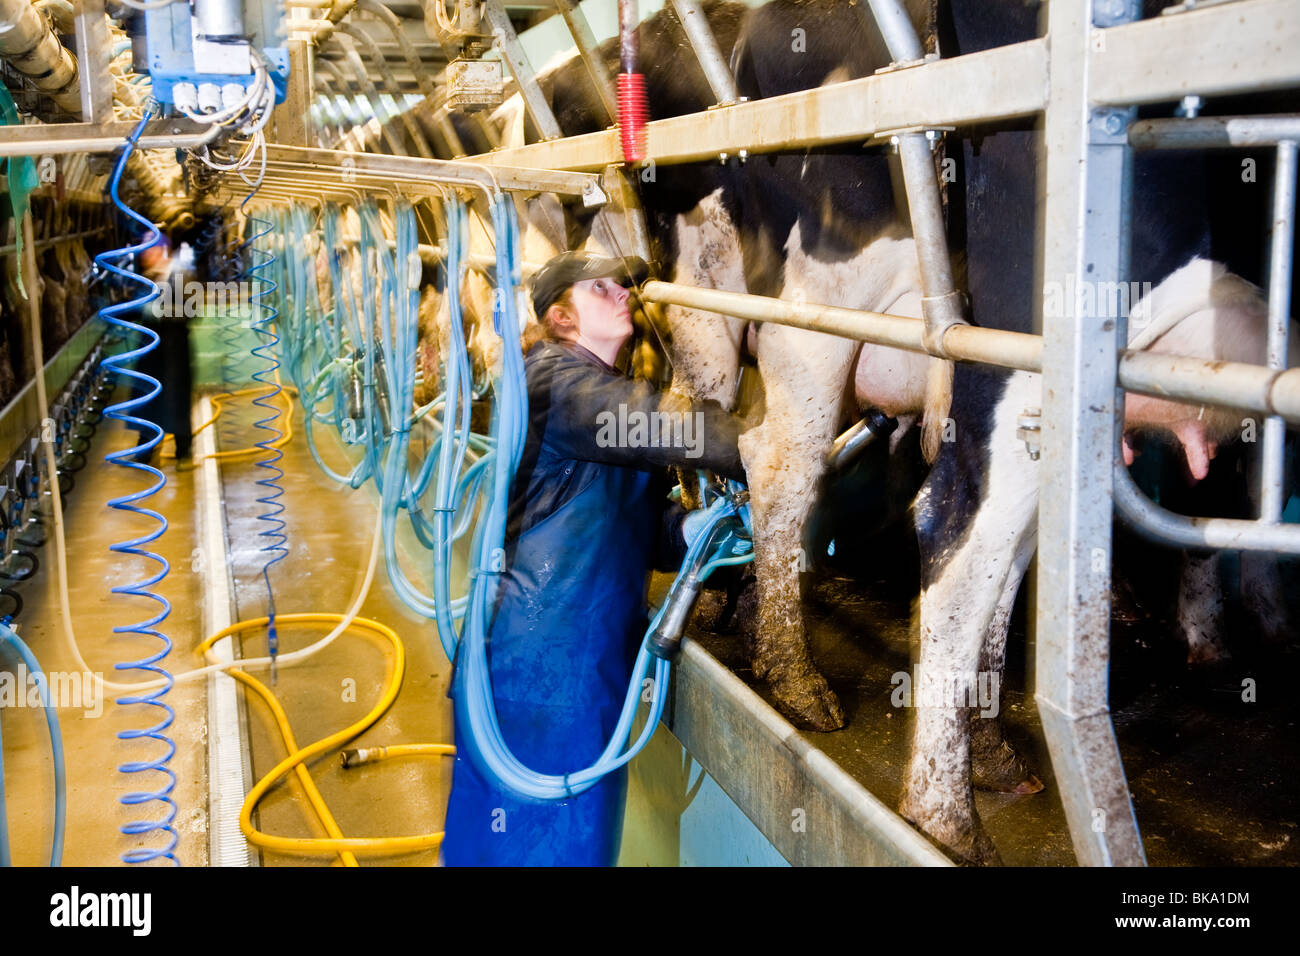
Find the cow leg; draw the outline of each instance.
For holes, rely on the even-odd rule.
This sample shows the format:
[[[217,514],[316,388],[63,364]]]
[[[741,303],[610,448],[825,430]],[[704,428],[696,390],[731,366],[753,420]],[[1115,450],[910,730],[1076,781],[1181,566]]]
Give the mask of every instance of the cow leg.
[[[1255,552],[1242,552],[1240,564],[1240,581],[1243,603],[1256,623],[1263,642],[1277,646],[1284,646],[1290,641],[1292,632],[1289,609],[1284,597],[1281,567],[1276,556]]]
[[[782,712],[797,723],[824,732],[844,726],[842,706],[811,660],[803,625],[799,571],[807,565],[802,551],[803,533],[819,481],[825,469],[824,456],[833,442],[848,373],[857,345],[851,341],[782,326],[766,326],[759,335],[759,367],[765,387],[765,413],[762,423],[741,435],[740,449],[748,480],[755,536],[755,565],[759,611],[751,653],[755,675],[766,680]]]
[[[982,711],[971,708],[971,754],[974,787],[1000,792],[1027,794],[1042,791],[1043,784],[1004,737],[999,716],[1000,707],[995,699],[992,714],[985,715]],[[980,675],[987,675],[995,696],[1000,692],[1004,672],[1006,643],[1010,618],[1023,577],[1036,546],[1036,532],[1022,546],[1017,554],[998,602],[994,610],[991,624],[980,653]]]
[[[1196,553],[1185,551],[1183,555],[1178,601],[1179,626],[1188,647],[1187,662],[1191,665],[1210,665],[1225,659],[1230,656],[1220,637],[1224,624],[1224,605],[1218,552]]]
[[[672,335],[673,391],[694,401],[713,400],[729,411],[734,408],[740,368],[740,345],[746,323],[728,316],[670,304],[663,310]],[[672,281],[690,286],[741,292],[746,290],[738,233],[718,190],[703,199],[694,209],[678,216],[673,228],[676,252]],[[700,504],[693,472],[678,469],[685,507],[694,508]]]
[[[997,851],[980,823],[974,803],[969,708],[961,706],[963,694],[933,693],[936,688],[968,689],[976,679],[982,652],[987,661],[1001,655],[997,643],[984,647],[999,607],[1014,599],[1013,577],[1018,580],[1033,544],[1038,492],[1038,470],[1015,435],[1017,417],[1026,405],[1037,403],[1037,376],[1015,375],[992,413],[995,425],[983,449],[959,446],[945,450],[918,497],[916,508],[924,577],[920,605],[920,654],[915,731],[900,813],[961,858],[978,864],[999,863]],[[984,489],[972,515],[952,511],[964,497],[958,488],[977,470],[985,470]]]

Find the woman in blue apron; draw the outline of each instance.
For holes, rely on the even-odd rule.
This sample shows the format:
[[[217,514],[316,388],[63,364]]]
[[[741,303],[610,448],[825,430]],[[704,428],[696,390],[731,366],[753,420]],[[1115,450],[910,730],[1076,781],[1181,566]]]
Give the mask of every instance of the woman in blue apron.
[[[663,395],[650,385],[627,378],[613,366],[633,331],[627,284],[644,279],[646,264],[571,252],[553,259],[534,276],[531,290],[534,309],[547,335],[525,357],[530,419],[526,444],[510,494],[505,563],[487,649],[501,735],[517,758],[537,772],[563,775],[594,763],[616,725],[639,644],[647,627],[646,586],[660,542],[681,543],[682,512],[666,510],[664,468],[675,465],[709,469],[738,480],[744,477],[737,446],[739,420],[711,402],[684,408],[679,441],[646,448],[652,413],[660,412]],[[446,865],[613,865],[621,838],[626,769],[610,774],[579,796],[560,802],[534,802],[518,798],[478,772],[456,727],[457,752],[441,854]],[[461,693],[459,672],[453,676],[451,696]]]

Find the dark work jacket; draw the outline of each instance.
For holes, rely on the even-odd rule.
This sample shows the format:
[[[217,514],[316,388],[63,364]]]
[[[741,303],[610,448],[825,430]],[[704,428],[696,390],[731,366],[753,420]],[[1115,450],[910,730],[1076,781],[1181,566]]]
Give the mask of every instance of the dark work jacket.
[[[543,341],[525,359],[529,404],[529,433],[510,495],[505,561],[487,650],[501,733],[516,756],[535,771],[562,774],[586,768],[599,756],[616,724],[639,645],[647,628],[646,585],[662,530],[665,501],[661,466],[685,464],[743,479],[737,446],[737,420],[712,403],[692,407],[690,429],[662,429],[653,448],[647,428],[662,396],[647,383],[631,381],[581,346]],[[442,849],[447,865],[610,865],[618,854],[626,773],[618,771],[570,801],[541,804],[520,800],[485,777],[470,759],[457,725],[457,755]],[[461,690],[454,676],[452,695]]]

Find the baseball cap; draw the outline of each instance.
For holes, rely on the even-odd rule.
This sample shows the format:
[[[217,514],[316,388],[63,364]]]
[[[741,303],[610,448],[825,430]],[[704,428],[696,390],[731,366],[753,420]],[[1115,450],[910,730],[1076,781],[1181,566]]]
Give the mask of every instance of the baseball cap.
[[[531,283],[531,296],[535,314],[540,319],[565,290],[578,281],[600,278],[614,278],[624,286],[642,282],[649,275],[649,267],[645,260],[636,256],[612,258],[581,251],[571,251],[555,256],[534,274]]]

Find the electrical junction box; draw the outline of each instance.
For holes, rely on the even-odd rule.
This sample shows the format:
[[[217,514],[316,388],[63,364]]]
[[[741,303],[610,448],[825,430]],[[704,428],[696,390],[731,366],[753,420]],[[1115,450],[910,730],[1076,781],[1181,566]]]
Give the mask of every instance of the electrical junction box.
[[[205,8],[210,6],[227,15],[223,18],[209,14],[205,26],[200,5],[178,2],[144,13],[144,68],[150,73],[154,98],[170,106],[176,103],[175,86],[189,83],[189,91],[198,88],[221,90],[234,84],[247,89],[253,84],[255,75],[250,62],[250,46],[260,49],[270,65],[269,77],[275,87],[276,103],[284,102],[289,66],[288,47],[283,45],[283,7],[280,0],[236,0],[223,4],[200,4]],[[183,86],[181,99],[185,100],[187,87]]]
[[[449,108],[469,112],[495,108],[503,102],[504,92],[503,63],[499,60],[470,59],[461,57],[451,61],[446,67],[445,76],[447,93],[446,103]]]

